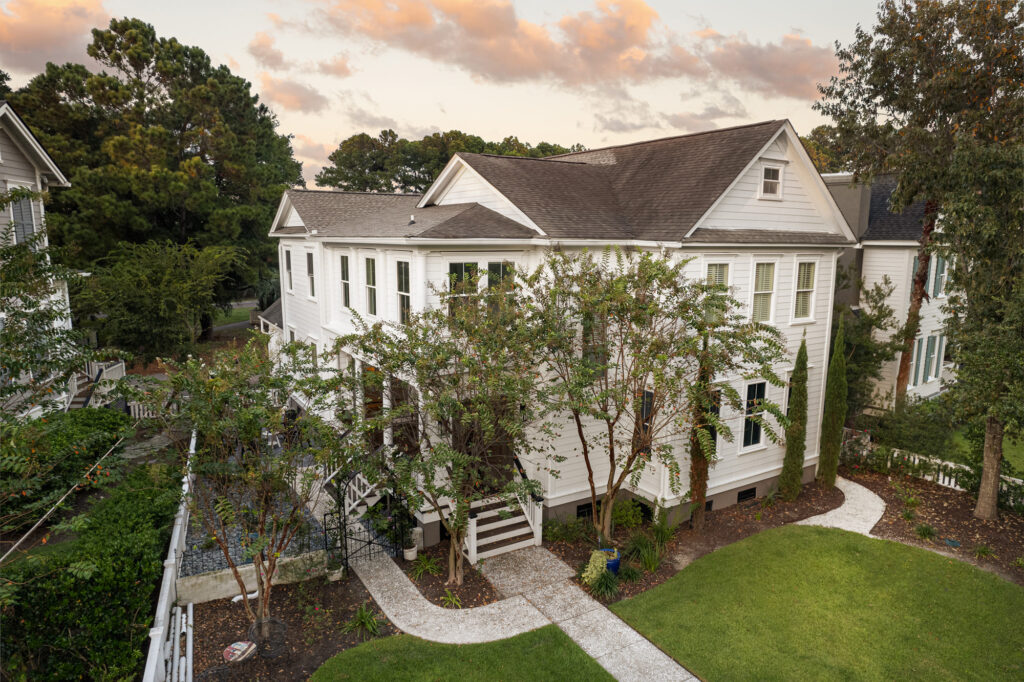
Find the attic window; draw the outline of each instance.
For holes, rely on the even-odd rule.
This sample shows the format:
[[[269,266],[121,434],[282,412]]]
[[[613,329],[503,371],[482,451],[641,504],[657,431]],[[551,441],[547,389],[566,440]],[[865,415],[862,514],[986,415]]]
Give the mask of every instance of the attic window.
[[[761,198],[774,199],[782,199],[782,170],[781,166],[764,165],[762,169]]]

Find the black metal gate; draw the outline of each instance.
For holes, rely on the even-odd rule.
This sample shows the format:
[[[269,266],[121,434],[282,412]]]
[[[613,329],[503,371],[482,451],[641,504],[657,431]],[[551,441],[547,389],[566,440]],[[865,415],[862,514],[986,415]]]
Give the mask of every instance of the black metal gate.
[[[347,515],[345,501],[348,488],[356,476],[351,476],[334,495],[336,508],[324,515],[325,546],[329,563],[349,569],[352,563],[388,556],[395,557],[401,553],[414,523],[414,519],[403,501],[387,490],[383,490],[379,499],[373,505],[355,507]]]

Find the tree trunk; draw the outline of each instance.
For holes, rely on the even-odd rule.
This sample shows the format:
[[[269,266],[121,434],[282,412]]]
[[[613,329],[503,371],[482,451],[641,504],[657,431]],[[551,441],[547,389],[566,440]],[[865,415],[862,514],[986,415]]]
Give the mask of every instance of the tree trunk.
[[[930,259],[930,253],[926,250],[932,240],[938,206],[934,201],[928,200],[925,207],[926,220],[923,226],[918,255],[918,267],[914,276],[906,325],[904,327],[903,343],[897,377],[895,397],[897,404],[905,398],[909,382],[915,340],[919,329],[920,311],[924,299],[928,297],[926,290]]]
[[[599,540],[605,540],[610,541],[612,536],[612,512],[616,490],[608,490],[603,497],[600,509],[600,515],[599,530],[600,536]]]
[[[990,416],[986,419],[982,475],[974,517],[985,520],[998,520],[998,497],[1000,478],[1000,467],[1003,451],[1003,424],[999,419]]]
[[[464,557],[461,549],[465,539],[465,530],[450,534],[449,561],[449,574],[446,584],[462,585],[464,574]]]
[[[700,534],[704,527],[707,487],[709,472],[708,460],[704,455],[695,436],[691,435],[690,440],[690,489],[691,511],[691,527]]]
[[[573,411],[573,415],[582,450],[582,454],[588,473],[588,480],[591,496],[591,504],[592,518],[596,531],[600,533],[600,528],[598,524],[598,509],[596,487],[594,476],[594,471],[590,459],[589,447],[580,415],[578,411]]]

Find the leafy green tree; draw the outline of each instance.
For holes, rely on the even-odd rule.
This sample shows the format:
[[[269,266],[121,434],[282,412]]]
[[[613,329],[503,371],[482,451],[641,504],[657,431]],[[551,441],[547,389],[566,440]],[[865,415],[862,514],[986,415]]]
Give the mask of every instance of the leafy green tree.
[[[820,173],[833,173],[845,170],[841,151],[837,146],[833,127],[826,125],[819,125],[811,130],[810,135],[799,137],[819,174]]]
[[[819,455],[818,478],[830,487],[835,485],[844,428],[847,412],[847,392],[845,358],[844,322],[842,317],[834,341],[828,370],[824,411],[822,420]]]
[[[223,66],[214,67],[204,51],[157,35],[153,27],[135,18],[113,19],[106,30],[95,29],[87,54],[105,69],[94,74],[81,64],[47,65],[46,71],[11,96],[11,101],[72,182],[71,188],[54,189],[48,214],[53,244],[68,247],[63,263],[88,271],[121,241],[140,243],[150,240],[194,241],[198,246],[237,246],[245,249],[245,258],[233,262],[230,276],[218,284],[218,301],[224,302],[263,279],[272,279],[277,252],[266,233],[284,188],[301,182],[301,165],[293,159],[289,138],[276,132],[276,117],[251,93],[250,84]]]
[[[10,94],[11,90],[9,86],[10,77],[8,73],[0,69],[0,99],[5,98]]]
[[[946,329],[957,380],[951,386],[951,396],[963,421],[983,421],[985,426],[982,472],[975,516],[982,519],[996,519],[1004,436],[1020,437],[1024,432],[1024,404],[1020,399],[1024,386],[1024,203],[1024,145],[1017,141],[988,142],[966,135],[958,139],[949,173],[956,180],[943,195],[943,228],[937,239],[937,249],[950,259]]]
[[[82,326],[94,328],[101,345],[123,348],[147,361],[159,354],[179,355],[193,348],[203,329],[203,321],[217,310],[216,295],[217,287],[242,258],[241,250],[226,246],[209,246],[201,249],[190,243],[181,245],[168,241],[162,243],[153,241],[142,244],[122,243],[106,258],[101,261],[90,277],[83,279],[75,297],[76,316]]]
[[[808,398],[807,391],[807,379],[808,381],[806,338],[803,338],[799,348],[790,385],[791,392],[788,404],[788,413],[789,425],[786,429],[786,447],[782,471],[779,481],[779,492],[783,499],[791,501],[796,499],[801,491],[806,439]]]
[[[913,343],[919,328],[921,302],[927,297],[926,286],[936,218],[943,211],[942,195],[957,184],[952,163],[958,137],[966,136],[982,144],[1019,140],[1024,127],[1024,107],[1021,103],[1021,45],[1024,40],[1024,6],[1015,0],[995,0],[991,2],[918,0],[911,2],[884,0],[879,8],[875,25],[870,33],[859,27],[851,45],[837,48],[841,74],[821,89],[822,97],[814,107],[834,120],[834,142],[860,180],[867,182],[883,172],[894,175],[898,184],[890,200],[892,210],[899,212],[917,201],[925,201],[925,214],[907,322],[903,329],[903,343],[896,389],[896,400],[904,397],[909,380]]]
[[[389,429],[394,435],[394,446],[378,448],[360,458],[361,472],[374,483],[383,483],[406,498],[414,510],[425,506],[436,512],[450,537],[448,583],[463,584],[463,550],[472,503],[495,495],[529,504],[530,496],[539,492],[539,484],[517,475],[514,457],[531,452],[542,429],[530,427],[537,426],[539,386],[535,375],[539,352],[538,338],[527,317],[525,303],[508,276],[503,285],[478,291],[476,276],[471,276],[439,292],[440,305],[410,314],[407,324],[379,323],[337,341],[337,349],[353,353],[377,371],[364,371],[361,377],[363,395],[391,395],[385,407],[356,417],[368,442],[375,444]]]

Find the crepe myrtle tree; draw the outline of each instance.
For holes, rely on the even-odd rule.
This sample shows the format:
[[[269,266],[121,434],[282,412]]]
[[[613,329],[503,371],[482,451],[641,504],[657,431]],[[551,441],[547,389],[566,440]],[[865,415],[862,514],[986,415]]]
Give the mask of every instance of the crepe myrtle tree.
[[[270,618],[270,602],[279,561],[289,547],[307,528],[307,509],[315,505],[322,492],[322,471],[342,468],[354,452],[323,414],[334,414],[337,383],[332,370],[317,358],[315,348],[301,343],[285,344],[275,359],[268,356],[265,339],[255,335],[241,348],[218,351],[208,363],[192,356],[182,362],[166,362],[169,379],[164,384],[136,385],[132,397],[147,402],[169,427],[180,433],[196,433],[195,454],[182,453],[194,478],[187,500],[191,515],[218,546],[238,584],[247,616],[253,623]],[[238,566],[251,558],[255,571],[257,599],[253,605]],[[300,396],[307,407],[297,413],[285,410],[283,402],[290,395]],[[241,557],[230,550],[234,542],[242,547]]]
[[[379,322],[371,326],[360,320],[360,332],[337,339],[337,350],[353,354],[375,370],[361,372],[363,395],[389,393],[391,400],[355,416],[358,427],[370,442],[388,430],[393,434],[394,446],[371,449],[375,456],[360,459],[361,472],[373,483],[384,484],[408,500],[411,509],[429,508],[436,512],[451,538],[448,565],[448,584],[462,584],[464,557],[461,550],[466,539],[472,503],[498,494],[511,504],[539,493],[539,484],[518,474],[514,457],[530,452],[544,441],[544,426],[538,421],[539,388],[536,373],[539,344],[514,275],[506,270],[500,284],[501,273],[491,273],[483,291],[475,272],[434,291],[439,304],[420,312],[410,312],[405,323]]]

